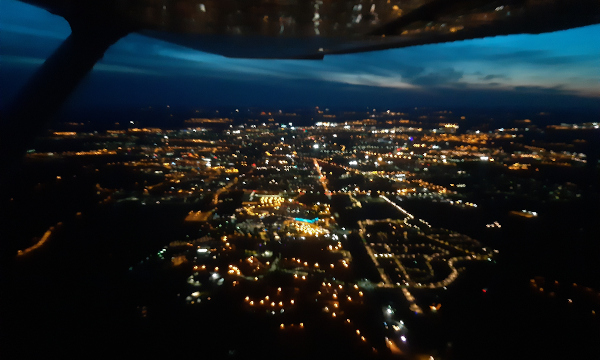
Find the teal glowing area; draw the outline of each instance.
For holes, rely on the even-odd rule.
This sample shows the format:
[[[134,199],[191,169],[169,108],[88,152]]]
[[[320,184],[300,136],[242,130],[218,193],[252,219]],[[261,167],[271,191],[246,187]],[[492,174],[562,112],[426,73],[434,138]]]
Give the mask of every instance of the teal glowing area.
[[[313,224],[317,222],[318,218],[312,219],[312,220],[301,218],[294,218],[295,221],[304,222]]]

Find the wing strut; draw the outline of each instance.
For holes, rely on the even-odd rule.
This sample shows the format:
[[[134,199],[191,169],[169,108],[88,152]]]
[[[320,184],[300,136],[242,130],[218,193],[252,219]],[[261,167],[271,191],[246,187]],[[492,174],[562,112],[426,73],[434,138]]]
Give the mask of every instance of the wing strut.
[[[28,148],[33,144],[35,137],[46,129],[53,117],[81,81],[90,71],[111,45],[130,32],[127,28],[118,26],[102,24],[95,22],[88,23],[78,22],[70,22],[72,33],[44,63],[15,98],[2,121],[2,131],[0,131],[0,153],[3,157],[2,171],[0,175],[0,208],[5,208],[10,198],[23,175],[21,170],[22,158]],[[0,245],[0,261],[2,267],[11,268],[10,264],[14,261],[18,245],[10,239],[3,239]]]
[[[46,129],[49,122],[81,81],[87,75],[109,47],[130,32],[125,26],[109,25],[95,21],[90,22],[78,21],[70,22],[72,33],[42,65],[15,98],[10,105],[2,122],[2,130],[0,134],[0,152],[10,163],[2,167],[10,169],[21,161],[23,155],[32,144],[36,136]],[[5,189],[11,175],[7,172],[0,176],[0,187]]]

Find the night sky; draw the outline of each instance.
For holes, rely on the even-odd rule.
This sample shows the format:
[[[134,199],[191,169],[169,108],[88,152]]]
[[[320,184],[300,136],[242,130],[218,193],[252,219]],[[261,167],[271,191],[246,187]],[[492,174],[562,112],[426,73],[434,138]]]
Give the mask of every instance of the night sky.
[[[66,105],[66,111],[100,107],[184,106],[189,107],[241,106],[312,107],[372,107],[399,108],[408,106],[518,108],[576,108],[600,111],[600,24],[581,28],[540,35],[515,35],[348,55],[328,56],[323,61],[303,60],[250,60],[232,59],[200,52],[132,33],[111,47]],[[1,0],[0,8],[0,107],[4,106],[35,70],[71,32],[66,21],[41,9],[12,0]]]

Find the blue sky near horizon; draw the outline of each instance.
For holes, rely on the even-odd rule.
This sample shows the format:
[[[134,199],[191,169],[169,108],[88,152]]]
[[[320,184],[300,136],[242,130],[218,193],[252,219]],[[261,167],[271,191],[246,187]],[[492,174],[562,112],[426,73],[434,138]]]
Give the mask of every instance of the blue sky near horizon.
[[[600,24],[581,28],[538,35],[512,35],[365,53],[330,56],[321,61],[232,59],[205,53],[135,34],[129,35],[112,46],[74,95],[71,104],[104,105],[157,105],[182,102],[195,106],[253,104],[270,106],[279,101],[287,105],[306,106],[363,102],[367,104],[436,106],[459,102],[464,106],[471,104],[481,106],[483,102],[508,106],[519,99],[524,106],[530,96],[532,105],[542,106],[546,104],[554,106],[563,99],[565,106],[593,106],[600,101],[600,49],[597,42],[600,37]],[[2,0],[0,4],[0,80],[3,84],[3,98],[10,98],[34,71],[71,32],[66,21],[43,10],[14,0]],[[0,100],[0,105],[9,100]]]

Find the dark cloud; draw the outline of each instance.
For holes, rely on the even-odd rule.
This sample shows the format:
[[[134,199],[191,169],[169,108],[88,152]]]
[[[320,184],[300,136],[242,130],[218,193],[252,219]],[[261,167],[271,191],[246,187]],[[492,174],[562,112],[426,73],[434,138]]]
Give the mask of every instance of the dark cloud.
[[[374,53],[356,54],[326,57],[324,62],[339,72],[356,73],[365,73],[383,76],[399,76],[403,79],[413,79],[424,73],[426,69],[423,65],[414,65],[402,60],[399,60],[394,57],[390,57],[391,52],[372,52]]]
[[[515,86],[513,89],[518,92],[523,93],[536,94],[559,95],[576,95],[576,92],[569,90],[563,85],[552,86],[554,87],[530,86]]]
[[[596,56],[578,54],[570,55],[553,55],[552,52],[545,50],[523,50],[519,51],[515,51],[506,53],[501,53],[485,56],[484,59],[489,61],[496,62],[523,63],[530,64],[551,65],[575,64],[587,61],[595,60]]]
[[[468,89],[472,88],[472,85],[468,83],[464,82],[456,82],[452,83],[449,83],[445,84],[445,87],[451,86],[453,89]]]
[[[408,80],[411,84],[423,86],[436,86],[450,84],[455,83],[463,77],[463,72],[457,71],[451,68],[443,69],[436,72],[432,72],[425,75],[418,76]]]
[[[519,50],[521,51],[516,51],[504,53],[497,53],[486,56],[487,60],[500,61],[506,61],[504,60],[513,61],[530,61],[540,59],[550,54],[544,50]]]
[[[420,76],[425,72],[426,68],[422,66],[418,65],[413,65],[400,62],[394,62],[385,66],[392,72],[398,74],[404,80],[408,82]]]
[[[490,74],[481,78],[481,80],[487,81],[497,79],[508,79],[508,76],[500,74]]]
[[[598,61],[598,58],[594,56],[584,55],[574,55],[572,56],[548,56],[537,59],[533,62],[536,64],[543,65],[567,65],[576,64],[588,61]]]

